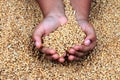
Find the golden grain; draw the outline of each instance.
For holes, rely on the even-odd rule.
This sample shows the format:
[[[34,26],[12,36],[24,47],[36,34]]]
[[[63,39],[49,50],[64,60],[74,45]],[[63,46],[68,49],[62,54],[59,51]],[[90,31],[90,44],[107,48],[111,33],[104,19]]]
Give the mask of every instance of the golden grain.
[[[0,79],[3,80],[61,80],[113,80],[120,80],[120,0],[93,0],[92,5],[91,13],[90,17],[90,21],[93,25],[95,29],[97,36],[97,45],[91,54],[86,58],[76,62],[77,61],[70,62],[66,62],[63,64],[58,64],[54,63],[49,60],[45,59],[45,55],[41,53],[36,49],[34,49],[33,44],[31,41],[31,38],[32,32],[37,24],[41,23],[40,22],[43,18],[38,5],[35,1],[36,0],[0,0]],[[68,4],[66,0],[65,4]],[[57,43],[54,47],[60,42]],[[72,14],[71,11],[70,14]]]

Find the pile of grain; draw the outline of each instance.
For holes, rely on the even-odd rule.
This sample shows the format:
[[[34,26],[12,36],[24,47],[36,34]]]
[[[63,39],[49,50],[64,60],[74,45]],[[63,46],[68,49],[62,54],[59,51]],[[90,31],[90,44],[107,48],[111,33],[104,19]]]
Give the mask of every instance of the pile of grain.
[[[65,13],[68,19],[68,20],[67,24],[66,24],[62,26],[58,27],[58,29],[52,33],[48,34],[50,35],[45,37],[43,39],[44,44],[43,42],[43,46],[48,47],[48,48],[56,50],[59,55],[59,56],[63,56],[65,52],[66,51],[70,49],[72,47],[76,45],[80,45],[84,40],[85,35],[82,31],[75,18],[75,12],[70,4],[70,0],[66,0],[66,3],[68,3],[64,5],[66,6],[65,9]]]
[[[74,61],[75,62],[66,62],[63,64],[55,63],[48,60],[44,59],[44,57],[38,50],[34,49],[34,47],[31,40],[31,36],[34,29],[37,24],[39,24],[42,19],[42,15],[40,11],[39,7],[36,1],[34,0],[0,0],[0,79],[3,80],[120,80],[120,4],[120,0],[93,0],[91,10],[90,21],[93,25],[95,28],[97,36],[97,45],[96,47],[90,55],[86,58],[78,62]]]

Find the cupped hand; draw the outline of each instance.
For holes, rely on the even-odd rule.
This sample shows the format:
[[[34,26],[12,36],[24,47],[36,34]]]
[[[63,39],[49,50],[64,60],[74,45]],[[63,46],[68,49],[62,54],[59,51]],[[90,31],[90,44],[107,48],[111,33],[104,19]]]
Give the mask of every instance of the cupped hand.
[[[60,57],[58,55],[55,50],[47,48],[44,46],[42,46],[42,37],[48,35],[50,35],[48,34],[55,30],[59,25],[60,27],[60,24],[65,24],[67,20],[64,18],[59,18],[52,16],[47,16],[36,28],[33,33],[33,41],[35,42],[35,46],[39,49],[42,50],[40,51],[44,53],[48,56],[46,57],[51,60],[52,58],[52,60],[56,60],[62,63],[63,62],[65,61],[64,56]]]
[[[73,61],[74,60],[78,60],[82,57],[86,56],[88,53],[88,51],[92,50],[92,48],[93,50],[96,45],[96,34],[94,29],[92,25],[87,21],[83,20],[84,21],[79,21],[79,24],[81,28],[86,35],[86,36],[83,43],[79,45],[77,45],[68,50],[69,56],[68,55],[68,60]]]

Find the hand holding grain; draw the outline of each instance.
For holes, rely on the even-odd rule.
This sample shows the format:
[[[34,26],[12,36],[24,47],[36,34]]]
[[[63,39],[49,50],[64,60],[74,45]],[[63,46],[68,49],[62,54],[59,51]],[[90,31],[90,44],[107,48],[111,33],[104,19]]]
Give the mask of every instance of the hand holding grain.
[[[92,50],[95,46],[96,44],[96,35],[93,27],[89,22],[85,20],[78,21],[80,22],[79,26],[80,25],[82,29],[85,33],[86,35],[85,39],[83,43],[75,46],[73,47],[69,50],[68,51],[70,55],[68,56],[68,60],[72,61],[73,60],[78,60],[83,57],[87,55],[88,55],[88,51]]]
[[[79,44],[82,44],[84,40],[85,36],[84,32],[82,32],[82,30],[80,26],[79,27],[78,23],[75,18],[75,13],[72,7],[70,5],[68,1],[67,6],[69,6],[71,7],[65,7],[65,13],[68,19],[68,20],[67,24],[63,25],[62,26],[57,28],[57,30],[56,30],[52,33],[48,34],[50,35],[48,36],[43,37],[43,46],[45,46],[52,49],[56,50],[56,51],[60,57],[64,56],[65,55],[67,50],[68,50],[72,47]]]
[[[43,35],[45,37],[46,36],[47,41],[46,42],[51,42],[52,39],[48,40],[47,37],[47,35],[52,35],[50,33],[56,29],[56,28],[60,26],[60,24],[65,24],[67,20],[65,19],[67,18],[62,17],[58,18],[60,17],[51,16],[47,16],[36,28],[33,33],[33,39],[35,43],[35,46],[39,49],[48,56],[46,57],[50,59],[55,59],[56,61],[56,59],[60,62],[64,62],[64,58],[63,57],[59,57],[55,50],[57,50],[51,47],[47,47],[47,45],[42,44],[42,39]],[[45,41],[43,39],[43,41],[44,43]]]

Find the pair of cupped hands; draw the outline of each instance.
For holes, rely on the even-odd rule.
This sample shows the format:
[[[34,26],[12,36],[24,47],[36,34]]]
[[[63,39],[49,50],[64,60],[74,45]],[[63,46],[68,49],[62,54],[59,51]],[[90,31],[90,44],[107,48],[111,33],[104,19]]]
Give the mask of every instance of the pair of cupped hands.
[[[65,60],[65,56],[67,56],[67,58],[69,61],[78,60],[82,57],[86,56],[90,50],[94,49],[94,48],[96,44],[96,36],[95,31],[93,27],[89,22],[85,21],[84,21],[80,23],[80,26],[82,30],[86,35],[86,36],[83,43],[79,45],[77,45],[73,47],[67,51],[66,51],[64,56],[60,57],[59,56],[55,50],[47,48],[43,46],[42,45],[42,37],[47,35],[53,31],[55,30],[55,28],[51,28],[51,27],[45,25],[44,22],[38,25],[38,28],[37,26],[33,34],[33,41],[35,42],[35,46],[42,52],[45,53],[47,58],[51,60],[55,60],[61,63],[63,63]],[[70,55],[67,55],[68,54]]]

